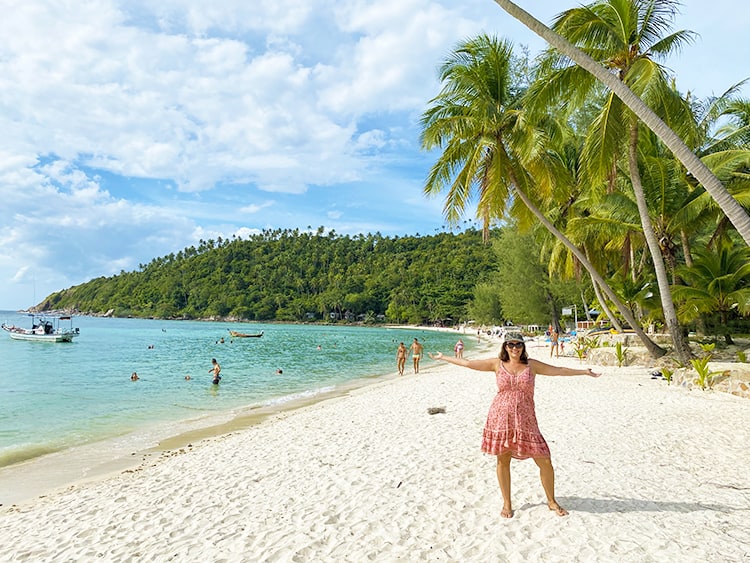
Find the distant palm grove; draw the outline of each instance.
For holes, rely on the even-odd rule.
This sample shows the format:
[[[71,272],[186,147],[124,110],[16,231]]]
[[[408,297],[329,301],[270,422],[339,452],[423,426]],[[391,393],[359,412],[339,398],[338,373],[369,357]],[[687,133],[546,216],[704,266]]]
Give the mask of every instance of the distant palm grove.
[[[72,309],[91,314],[103,314],[111,310],[113,315],[186,319],[225,318],[262,321],[380,321],[420,323],[457,321],[466,318],[466,308],[476,283],[492,271],[494,258],[481,243],[481,233],[472,229],[458,234],[442,233],[434,236],[390,238],[379,235],[339,236],[320,228],[317,232],[290,230],[268,230],[249,238],[201,241],[200,245],[157,259],[135,271],[97,279],[50,295],[38,308],[45,309]]]

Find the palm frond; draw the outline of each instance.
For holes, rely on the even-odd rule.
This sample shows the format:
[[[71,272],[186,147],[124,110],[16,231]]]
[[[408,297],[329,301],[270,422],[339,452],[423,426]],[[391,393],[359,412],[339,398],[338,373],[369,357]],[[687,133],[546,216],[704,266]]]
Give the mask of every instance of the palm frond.
[[[563,109],[580,106],[584,102],[591,91],[595,89],[598,83],[591,73],[576,65],[573,65],[551,71],[539,71],[540,78],[531,85],[521,100],[521,105],[530,112],[540,114],[547,112],[550,108],[559,107]]]
[[[750,168],[750,149],[738,149],[717,152],[703,156],[701,159],[722,182],[727,182],[740,170]]]
[[[687,30],[680,30],[669,35],[663,38],[659,39],[648,48],[648,52],[661,60],[670,55],[678,53],[685,47],[693,43],[699,35],[697,33]]]
[[[610,93],[601,111],[592,124],[586,136],[581,156],[581,164],[584,177],[592,183],[599,183],[610,173],[612,165],[618,152],[627,138],[624,116],[625,107],[621,100]]]

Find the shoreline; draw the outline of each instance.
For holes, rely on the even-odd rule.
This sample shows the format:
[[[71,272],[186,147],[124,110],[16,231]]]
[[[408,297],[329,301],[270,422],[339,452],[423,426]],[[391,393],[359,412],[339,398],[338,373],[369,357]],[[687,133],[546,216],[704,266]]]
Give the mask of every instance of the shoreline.
[[[165,429],[148,435],[142,430],[49,453],[0,468],[0,508],[21,505],[72,486],[108,478],[122,471],[132,470],[155,456],[170,455],[173,450],[184,450],[204,440],[209,440],[251,428],[275,417],[323,402],[345,396],[358,389],[387,382],[398,377],[397,372],[360,378],[338,386],[334,389],[278,403],[263,405],[250,405],[203,417],[170,422],[159,426]],[[187,430],[177,430],[178,425],[192,426]],[[139,445],[134,448],[128,446],[132,439]]]
[[[269,420],[319,403],[344,397],[360,389],[387,383],[400,376],[394,371],[379,375],[364,376],[336,386],[333,390],[320,392],[310,396],[298,397],[284,402],[261,405],[249,405],[197,418],[191,418],[160,424],[154,432],[148,434],[142,429],[119,436],[48,453],[0,468],[0,508],[25,504],[67,488],[112,477],[123,471],[132,471],[158,457],[171,455],[176,450],[183,452],[198,443],[245,430]],[[472,348],[484,353],[491,340],[486,338]],[[415,327],[408,328],[450,332],[454,330],[438,327]],[[412,376],[411,364],[407,363],[406,375]],[[188,430],[178,430],[179,425],[191,426]],[[138,445],[130,447],[132,441]]]
[[[69,486],[107,478],[121,471],[130,471],[157,456],[170,455],[176,450],[183,451],[199,442],[246,430],[274,418],[323,402],[348,396],[358,389],[385,384],[400,376],[395,371],[379,375],[364,376],[341,385],[330,391],[322,391],[311,396],[298,397],[281,403],[248,405],[200,417],[169,422],[159,426],[161,430],[145,435],[142,429],[120,436],[48,453],[0,468],[0,508],[26,503]],[[470,339],[473,355],[485,356],[493,352],[500,342],[499,338],[482,334],[480,341],[474,340],[475,334],[452,327],[427,327],[416,325],[385,325],[384,329],[395,328],[456,333]],[[549,359],[546,352],[549,348],[546,342],[529,340],[527,346],[531,354],[548,363],[568,362],[578,366],[579,360],[570,356]],[[426,370],[434,363],[426,356],[421,366]],[[406,376],[412,376],[411,363],[407,362]],[[129,447],[131,437],[139,445]],[[600,364],[601,369],[615,369],[611,366]],[[186,431],[177,427],[182,425],[190,426]],[[682,384],[689,390],[694,386]],[[712,362],[712,365],[728,365]],[[102,446],[106,452],[102,457]],[[654,368],[642,368],[650,371]]]
[[[192,441],[229,432],[254,424],[276,413],[293,409],[340,394],[345,394],[351,389],[395,376],[395,361],[386,356],[384,364],[358,363],[351,372],[347,370],[339,373],[358,378],[347,382],[311,383],[311,389],[289,390],[263,398],[239,401],[222,409],[185,409],[175,417],[164,417],[146,425],[147,419],[135,419],[138,425],[121,426],[113,425],[98,434],[109,437],[94,436],[94,441],[79,444],[88,434],[83,433],[78,441],[79,445],[69,445],[72,440],[55,440],[53,425],[49,440],[28,440],[29,447],[8,448],[4,451],[3,464],[0,468],[0,504],[6,506],[23,501],[82,479],[90,479],[135,466],[142,457],[166,450],[185,446]],[[430,341],[431,337],[423,328],[398,328]],[[390,334],[389,328],[383,327],[382,334]],[[182,404],[191,405],[183,399]],[[339,371],[328,371],[334,375]]]
[[[197,418],[184,419],[159,425],[160,430],[146,436],[142,430],[49,453],[0,468],[0,507],[20,505],[71,486],[107,478],[122,471],[130,471],[157,456],[170,455],[177,450],[182,452],[200,442],[243,431],[279,416],[283,416],[316,404],[348,396],[359,389],[385,384],[399,377],[396,371],[384,374],[361,377],[333,389],[279,403],[249,405]],[[532,340],[527,342],[530,353],[543,361],[554,363],[560,361],[578,365],[579,360],[566,355],[551,360],[546,353],[547,343]],[[501,340],[484,334],[479,342],[471,342],[474,355],[485,356],[492,353]],[[408,328],[446,332],[458,332],[454,327],[422,327],[416,325]],[[406,376],[412,376],[411,364],[407,363]],[[434,367],[434,363],[426,356],[427,365]],[[186,431],[176,427],[183,425],[190,426]],[[138,445],[130,448],[131,437]],[[423,369],[430,371],[423,360]],[[600,369],[613,369],[602,365]]]
[[[271,416],[257,424],[142,460],[136,468],[60,489],[16,506],[0,508],[0,542],[13,547],[9,559],[156,560],[169,556],[177,560],[289,560],[606,561],[743,561],[750,557],[750,476],[743,469],[750,461],[750,410],[745,399],[718,392],[692,391],[649,378],[649,368],[593,366],[604,374],[600,377],[537,377],[537,415],[556,469],[557,499],[571,514],[561,519],[547,509],[535,465],[530,460],[512,462],[515,518],[499,519],[501,505],[493,457],[481,453],[479,446],[487,409],[496,391],[493,375],[426,360],[419,374],[376,381],[343,394]],[[487,357],[494,342],[472,351],[471,357]],[[531,347],[530,356],[546,360],[547,348]],[[578,366],[577,359],[557,358],[552,364]],[[429,407],[446,407],[443,414],[429,415]],[[730,432],[716,426],[719,420],[732,427]]]

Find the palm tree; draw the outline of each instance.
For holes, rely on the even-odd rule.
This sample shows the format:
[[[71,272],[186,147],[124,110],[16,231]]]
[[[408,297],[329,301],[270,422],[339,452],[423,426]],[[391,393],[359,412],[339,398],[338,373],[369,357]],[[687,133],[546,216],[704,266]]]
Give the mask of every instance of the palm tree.
[[[544,191],[547,196],[545,213],[555,225],[565,229],[565,234],[575,244],[581,248],[588,261],[600,272],[608,272],[610,252],[601,252],[608,244],[604,230],[599,228],[582,236],[570,227],[581,220],[580,213],[588,215],[590,211],[586,207],[591,192],[590,185],[583,179],[580,168],[580,152],[583,142],[582,137],[576,132],[577,128],[559,119],[545,118],[543,122],[547,138],[554,141],[545,147],[547,159],[544,164],[552,173],[546,173],[545,167],[533,166],[533,170],[537,171],[537,183],[550,184]],[[579,277],[581,273],[581,265],[574,254],[560,241],[552,238],[550,252],[549,271]],[[595,279],[591,278],[592,286],[599,306],[611,323],[618,331],[623,331],[619,319],[612,312]],[[626,252],[628,244],[618,244],[618,252]],[[585,299],[582,295],[582,301],[585,306]],[[591,252],[594,247],[597,251]]]
[[[648,317],[650,321],[661,321],[660,314],[654,316],[653,311],[659,311],[659,304],[654,291],[655,287],[655,282],[652,277],[650,280],[644,272],[634,279],[622,272],[614,276],[610,282],[626,304],[640,321],[644,316]]]
[[[680,250],[689,257],[690,236],[706,225],[713,216],[695,204],[696,190],[687,183],[683,167],[665,148],[651,132],[641,137],[639,145],[640,174],[644,180],[643,187],[650,218],[658,243],[658,248],[671,276],[682,257]],[[575,242],[593,245],[609,254],[621,250],[621,273],[628,273],[633,280],[642,273],[645,263],[642,256],[644,241],[637,203],[627,190],[613,189],[604,194],[595,194],[588,199],[583,198],[574,206],[578,215],[568,223],[568,234]],[[624,185],[624,178],[619,177],[613,184]]]
[[[434,195],[446,190],[445,215],[449,221],[456,222],[464,212],[469,201],[476,196],[478,200],[477,209],[487,231],[492,220],[502,218],[509,203],[516,217],[522,215],[521,203],[559,240],[572,252],[639,336],[651,354],[659,358],[665,351],[650,340],[629,311],[587,259],[583,252],[564,236],[533,202],[528,193],[534,182],[527,169],[528,162],[537,165],[546,159],[540,151],[539,131],[524,120],[519,102],[523,91],[515,85],[512,69],[512,44],[484,35],[458,45],[442,66],[439,74],[444,87],[422,116],[422,146],[428,150],[439,148],[443,151],[431,169],[425,184],[425,194]]]
[[[680,31],[663,38],[659,34],[669,26],[674,13],[673,0],[600,0],[593,4],[568,10],[558,15],[552,29],[598,59],[614,74],[666,115],[675,116],[678,123],[692,123],[692,116],[687,105],[670,86],[665,69],[653,60],[665,56],[691,38],[690,32]],[[639,121],[616,95],[610,93],[606,98],[601,110],[589,128],[582,156],[584,167],[594,183],[604,181],[611,173],[621,151],[626,150],[629,175],[643,232],[656,274],[666,324],[672,339],[676,355],[686,362],[690,357],[691,352],[677,318],[666,269],[652,221],[639,167],[638,155]],[[541,74],[530,90],[529,97],[533,105],[545,107],[564,96],[574,105],[583,102],[598,86],[586,71],[551,49],[541,63]]]
[[[750,207],[750,176],[747,172],[750,168],[750,101],[736,96],[745,80],[731,87],[720,96],[693,101],[688,92],[688,96],[696,118],[698,135],[692,148],[700,158],[727,187],[729,191],[738,202],[746,207]],[[710,196],[681,165],[681,179],[690,194],[689,200],[675,217],[681,224],[689,224],[696,226],[703,224],[715,224],[712,240],[720,238],[726,229],[727,220]],[[690,249],[683,243],[686,262],[690,265]]]
[[[732,344],[729,322],[731,314],[750,315],[750,251],[746,248],[733,248],[728,244],[723,244],[716,252],[706,249],[697,251],[692,266],[684,266],[679,269],[680,276],[688,285],[675,286],[673,290],[675,295],[681,302],[679,309],[682,316],[689,321],[705,316],[716,315],[727,344]]]
[[[746,244],[750,247],[750,216],[732,196],[705,164],[692,152],[681,138],[671,129],[624,83],[590,56],[574,46],[510,0],[494,0],[498,5],[516,19],[545,40],[564,55],[574,61],[604,84],[662,140],[695,178],[703,185],[743,238]]]
[[[519,104],[520,94],[511,76],[512,60],[512,44],[483,34],[458,46],[440,68],[440,77],[444,85],[440,95],[431,101],[432,105],[422,117],[422,144],[425,149],[447,146],[431,170],[427,180],[425,190],[427,194],[439,192],[443,185],[450,185],[444,207],[447,222],[455,224],[464,213],[473,194],[473,185],[476,179],[478,187],[477,217],[482,220],[484,238],[486,243],[492,220],[501,218],[506,211],[506,204],[510,199],[510,186],[520,181],[526,182],[527,177],[517,153],[508,149],[508,143],[519,145],[523,128],[517,126],[522,111]]]

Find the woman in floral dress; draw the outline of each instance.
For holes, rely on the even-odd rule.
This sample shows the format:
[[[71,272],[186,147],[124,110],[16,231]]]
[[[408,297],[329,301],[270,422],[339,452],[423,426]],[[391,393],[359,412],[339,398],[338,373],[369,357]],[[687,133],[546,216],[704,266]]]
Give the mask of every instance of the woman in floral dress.
[[[519,333],[507,333],[504,338],[498,357],[479,360],[456,358],[437,353],[432,358],[479,371],[495,372],[498,390],[489,411],[483,434],[482,451],[497,456],[497,476],[503,499],[502,517],[510,519],[513,515],[510,491],[511,487],[510,464],[511,458],[522,459],[533,458],[540,470],[541,482],[546,496],[549,509],[561,516],[569,514],[556,500],[554,494],[554,471],[551,461],[550,450],[539,429],[536,418],[534,400],[534,384],[536,375],[562,376],[585,375],[596,377],[600,376],[589,368],[577,369],[553,366],[528,358],[523,336]]]

